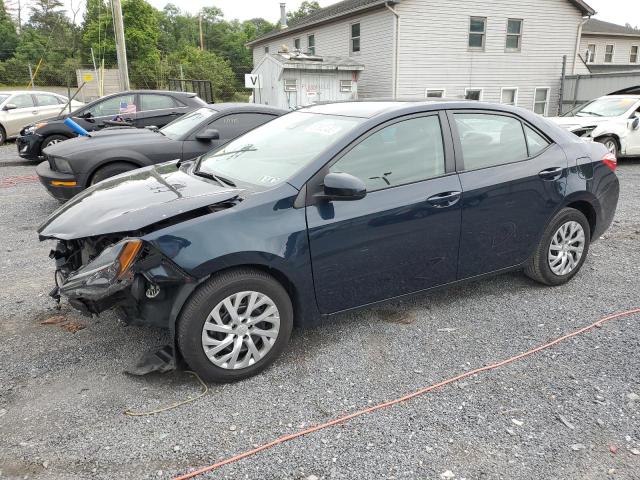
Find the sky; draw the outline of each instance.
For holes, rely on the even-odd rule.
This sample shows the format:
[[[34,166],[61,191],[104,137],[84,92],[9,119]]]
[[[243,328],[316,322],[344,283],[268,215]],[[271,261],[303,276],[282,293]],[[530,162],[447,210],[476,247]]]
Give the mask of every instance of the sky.
[[[274,23],[279,17],[279,4],[281,0],[174,0],[170,2],[166,0],[148,0],[157,8],[162,8],[168,3],[173,3],[181,8],[190,12],[195,13],[205,6],[210,6],[214,5],[222,9],[227,20],[236,19],[245,20],[257,17],[262,17]],[[640,0],[586,0],[598,13],[595,18],[623,25],[627,22],[634,26],[640,27]],[[287,4],[287,10],[294,10],[298,8],[302,0],[284,0]],[[327,6],[339,0],[319,0],[320,6]],[[85,0],[64,0],[68,5],[72,2],[76,5]],[[22,0],[28,4],[29,0]],[[516,2],[521,0],[512,0]]]

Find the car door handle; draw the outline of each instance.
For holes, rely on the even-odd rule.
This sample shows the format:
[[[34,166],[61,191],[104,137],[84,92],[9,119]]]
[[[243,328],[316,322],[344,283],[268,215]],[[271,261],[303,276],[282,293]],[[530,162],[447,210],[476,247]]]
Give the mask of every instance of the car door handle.
[[[555,180],[559,178],[562,174],[564,169],[560,167],[554,167],[556,168],[551,168],[543,170],[544,171],[539,172],[538,176],[544,180]]]
[[[427,202],[437,208],[444,208],[452,206],[456,204],[460,200],[462,193],[457,191],[451,191],[438,194],[428,198]]]

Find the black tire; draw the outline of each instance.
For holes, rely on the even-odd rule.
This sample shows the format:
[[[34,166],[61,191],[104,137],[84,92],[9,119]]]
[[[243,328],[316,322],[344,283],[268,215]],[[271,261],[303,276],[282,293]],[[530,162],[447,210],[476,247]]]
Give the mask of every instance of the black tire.
[[[7,138],[6,133],[6,132],[2,126],[0,124],[0,146],[1,146],[5,143]]]
[[[68,140],[69,138],[63,135],[50,135],[44,139],[41,145],[41,155],[43,151],[43,150],[48,147],[59,142]]]
[[[580,270],[588,255],[591,236],[591,231],[589,223],[583,213],[573,208],[564,208],[554,217],[547,227],[536,249],[530,258],[525,268],[525,275],[540,283],[551,286],[558,286],[566,283],[574,277]],[[568,273],[564,275],[557,275],[551,270],[548,257],[551,244],[554,235],[562,225],[572,221],[574,221],[580,224],[584,232],[585,240],[582,255],[576,266]]]
[[[234,382],[257,374],[269,366],[282,352],[288,343],[293,325],[293,309],[290,297],[281,284],[269,275],[258,270],[243,268],[224,272],[215,276],[198,288],[187,302],[179,317],[176,332],[178,348],[187,363],[203,380],[219,383]],[[259,361],[247,367],[233,370],[217,366],[206,356],[202,342],[202,333],[205,322],[215,306],[231,295],[245,291],[254,291],[267,295],[274,303],[279,312],[280,324],[278,335],[273,345]]]
[[[612,153],[618,158],[620,152],[620,148],[618,140],[614,137],[610,136],[604,136],[597,139],[596,141],[602,144]]]
[[[113,162],[99,168],[93,175],[90,182],[90,185],[94,185],[101,181],[119,174],[133,170],[139,167],[132,164],[124,162]]]

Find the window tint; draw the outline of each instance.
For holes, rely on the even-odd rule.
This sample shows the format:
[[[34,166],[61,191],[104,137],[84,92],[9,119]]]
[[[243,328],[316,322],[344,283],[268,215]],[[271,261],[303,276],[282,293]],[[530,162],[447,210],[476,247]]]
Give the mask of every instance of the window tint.
[[[166,95],[152,94],[142,94],[140,102],[141,106],[140,110],[143,111],[165,109],[170,109],[176,107],[176,103],[172,97]]]
[[[52,95],[39,94],[35,94],[36,99],[38,106],[44,106],[59,105],[59,101],[58,98]]]
[[[360,143],[331,167],[331,171],[348,173],[365,181],[368,192],[436,177],[445,174],[443,139],[439,119],[436,115],[403,121],[389,126],[373,134]]]
[[[17,108],[26,108],[33,107],[34,103],[31,94],[22,94],[20,95],[16,95],[9,100],[9,103],[15,104]]]
[[[548,140],[539,134],[534,130],[528,126],[524,124],[525,133],[529,151],[529,156],[531,157],[536,155],[546,148],[550,144]]]
[[[275,116],[267,114],[249,113],[241,113],[239,114],[233,114],[225,116],[214,121],[208,126],[205,128],[210,128],[217,129],[220,134],[220,141],[228,140],[236,138],[242,134],[275,118]]]
[[[465,171],[499,165],[526,159],[528,155],[526,142],[521,122],[512,117],[489,114],[454,114],[462,146]]]
[[[135,113],[136,109],[134,102],[134,95],[123,95],[110,98],[100,102],[87,110],[93,117],[116,116],[121,113],[126,114],[130,114]]]

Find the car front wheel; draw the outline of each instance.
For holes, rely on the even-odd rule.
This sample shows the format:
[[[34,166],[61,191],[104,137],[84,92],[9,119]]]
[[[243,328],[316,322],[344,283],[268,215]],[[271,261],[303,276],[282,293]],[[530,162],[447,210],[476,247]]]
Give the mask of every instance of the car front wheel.
[[[129,163],[123,162],[114,162],[100,168],[95,172],[91,178],[90,185],[94,185],[106,179],[117,175],[126,172],[133,170],[137,168],[136,166]]]
[[[525,273],[531,278],[541,283],[552,286],[564,284],[576,275],[581,268],[587,256],[589,250],[591,234],[589,223],[583,213],[573,208],[564,208],[554,218],[548,226],[536,249],[525,268]]]
[[[60,143],[67,140],[69,138],[68,137],[61,135],[51,135],[47,137],[46,137],[42,143],[41,149],[42,151],[50,146]]]
[[[221,383],[237,381],[254,375],[268,367],[281,353],[288,343],[293,324],[293,307],[287,291],[272,277],[258,270],[242,269],[222,273],[203,284],[188,301],[179,319],[177,329],[177,343],[183,357],[189,366],[205,380]]]

